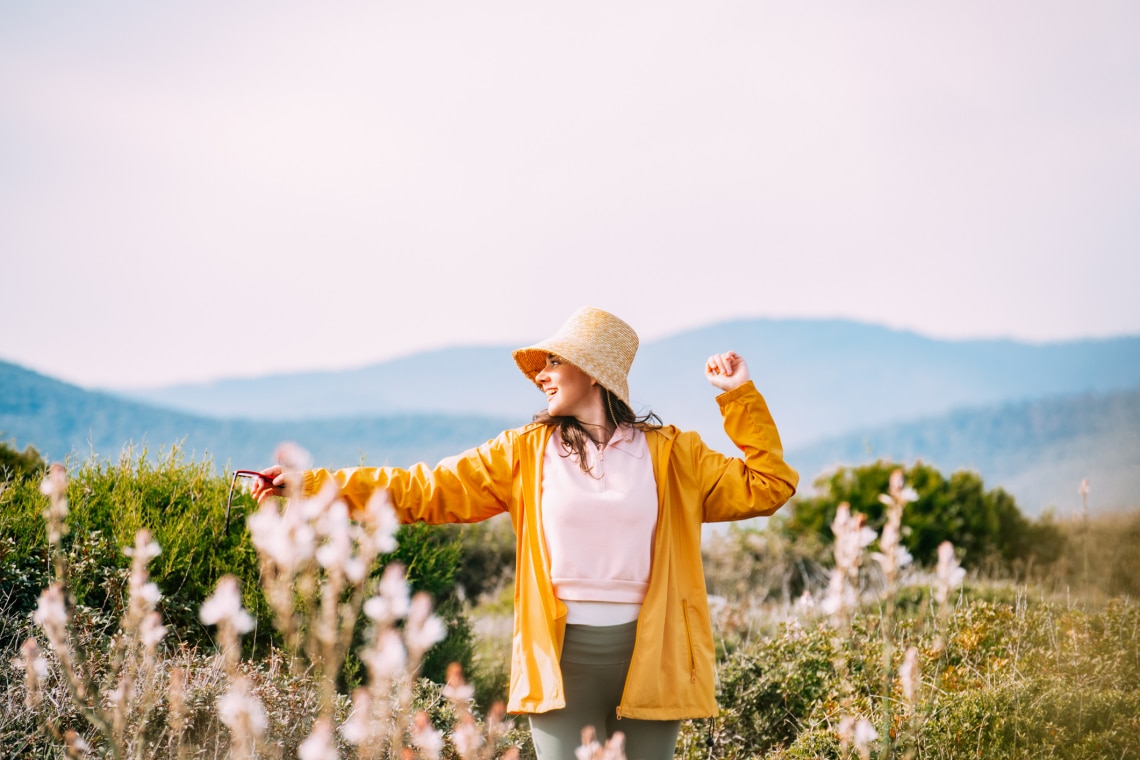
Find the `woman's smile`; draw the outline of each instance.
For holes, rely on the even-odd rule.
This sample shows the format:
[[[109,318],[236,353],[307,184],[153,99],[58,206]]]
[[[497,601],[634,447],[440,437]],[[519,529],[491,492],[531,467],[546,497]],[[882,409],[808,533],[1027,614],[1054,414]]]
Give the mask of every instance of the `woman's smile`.
[[[575,366],[554,355],[547,356],[545,367],[536,376],[536,380],[546,395],[548,402],[548,412],[553,416],[569,416],[580,417],[587,411],[600,393],[600,388],[590,376]]]

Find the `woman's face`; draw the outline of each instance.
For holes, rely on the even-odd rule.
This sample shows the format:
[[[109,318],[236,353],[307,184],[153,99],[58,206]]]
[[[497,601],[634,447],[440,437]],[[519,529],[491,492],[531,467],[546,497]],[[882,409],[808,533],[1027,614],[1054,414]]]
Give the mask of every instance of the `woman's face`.
[[[555,355],[548,355],[544,369],[536,375],[535,379],[547,396],[549,413],[553,416],[571,416],[580,418],[596,403],[596,399],[600,396],[601,388],[590,376],[575,366]]]

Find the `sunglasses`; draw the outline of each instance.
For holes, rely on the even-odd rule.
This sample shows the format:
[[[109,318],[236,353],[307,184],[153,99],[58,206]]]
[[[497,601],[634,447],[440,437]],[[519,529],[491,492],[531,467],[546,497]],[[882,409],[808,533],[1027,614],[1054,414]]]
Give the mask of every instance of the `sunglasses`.
[[[259,472],[250,470],[238,470],[234,472],[229,491],[226,508],[223,535],[228,533],[228,528],[233,500],[236,492],[245,492],[246,481],[250,481],[259,480],[264,482],[272,488],[272,478],[266,476]]]

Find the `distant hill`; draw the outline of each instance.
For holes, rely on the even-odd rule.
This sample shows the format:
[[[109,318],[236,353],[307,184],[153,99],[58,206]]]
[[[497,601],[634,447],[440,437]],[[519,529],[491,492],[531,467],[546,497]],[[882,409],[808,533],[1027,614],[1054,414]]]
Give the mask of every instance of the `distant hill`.
[[[418,414],[281,422],[214,419],[190,415],[131,402],[103,393],[87,391],[0,361],[0,439],[19,448],[31,444],[49,459],[61,459],[71,454],[82,458],[94,453],[104,458],[117,458],[126,445],[147,446],[153,455],[180,443],[187,456],[199,460],[210,457],[220,469],[260,468],[271,463],[274,449],[281,441],[296,441],[309,450],[318,466],[343,467],[362,462],[406,466],[419,461],[433,461],[486,441],[513,423],[488,417]]]
[[[943,414],[955,410],[1069,394],[1140,388],[1140,337],[1074,341],[1036,345],[1004,340],[944,341],[876,326],[838,320],[749,320],[719,324],[643,344],[629,378],[634,405],[655,410],[668,422],[699,431],[725,446],[711,392],[701,372],[708,354],[733,348],[745,356],[779,423],[786,447],[801,446],[855,431]],[[477,414],[524,422],[544,404],[541,395],[521,377],[506,346],[437,350],[354,370],[281,375],[120,393],[126,398],[207,416],[281,420],[416,413]]]
[[[787,452],[788,460],[810,479],[839,465],[855,465],[885,459],[909,464],[919,458],[946,473],[969,468],[982,474],[988,488],[999,486],[1014,495],[1022,511],[1033,515],[1052,508],[1058,516],[1069,516],[1081,506],[1079,487],[1083,478],[1090,479],[1090,511],[1140,508],[1140,389],[1102,394],[1085,394],[959,411],[947,415],[845,435]]]
[[[989,486],[1005,486],[1029,514],[1051,506],[1063,511],[1076,502],[1076,488],[1083,476],[1092,480],[1094,508],[1134,507],[1140,500],[1140,337],[1035,345],[1004,341],[937,341],[912,334],[842,321],[751,321],[719,324],[643,345],[630,378],[635,405],[656,410],[667,422],[699,431],[715,449],[734,451],[722,430],[712,390],[702,376],[703,361],[714,351],[735,348],[745,356],[777,419],[790,462],[800,470],[806,488],[821,471],[838,463],[859,464],[886,457],[908,462],[920,457],[946,471],[967,467],[979,471]],[[125,443],[148,444],[152,452],[178,442],[193,458],[211,457],[219,466],[258,467],[268,463],[278,442],[293,439],[311,451],[321,466],[433,462],[489,439],[503,429],[524,424],[543,403],[542,395],[521,377],[506,347],[435,351],[348,372],[287,375],[133,393],[131,398],[79,388],[0,361],[0,440],[34,446],[53,459],[74,453],[117,457]]]

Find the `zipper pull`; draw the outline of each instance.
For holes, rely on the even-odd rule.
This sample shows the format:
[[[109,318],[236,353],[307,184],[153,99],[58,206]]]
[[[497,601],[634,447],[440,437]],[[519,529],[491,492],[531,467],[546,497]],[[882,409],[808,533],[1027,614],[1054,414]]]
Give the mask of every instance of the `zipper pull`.
[[[621,720],[622,718],[622,709],[620,705],[616,707],[616,716],[617,720]]]
[[[691,668],[691,683],[696,683],[697,680],[697,676],[695,668]]]

